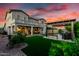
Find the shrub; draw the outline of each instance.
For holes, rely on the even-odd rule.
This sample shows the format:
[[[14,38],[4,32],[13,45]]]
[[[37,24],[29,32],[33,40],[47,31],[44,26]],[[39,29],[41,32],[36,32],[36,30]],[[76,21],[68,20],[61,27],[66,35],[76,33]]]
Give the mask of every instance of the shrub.
[[[75,22],[74,27],[75,38],[75,42],[78,47],[79,45],[79,22]]]
[[[75,37],[79,37],[79,22],[75,22],[74,27],[74,29]]]
[[[71,32],[71,25],[67,25],[69,26],[65,26],[65,27],[67,31]]]
[[[54,45],[50,48],[49,55],[50,56],[63,56],[64,55],[63,51],[61,47],[57,47],[59,46],[52,44]]]
[[[63,52],[64,50],[64,55],[67,56],[74,56],[78,54],[75,52],[77,52],[75,48],[76,46],[73,44],[68,44],[67,46],[67,44],[63,46],[66,46],[62,48],[64,49]]]
[[[13,35],[10,41],[9,40],[9,45],[12,47],[17,44],[22,43],[24,43],[26,39],[26,37],[20,33],[16,33],[16,35]]]
[[[55,42],[52,42],[51,45],[49,52],[49,56],[64,56],[62,55],[67,56],[75,56],[79,55],[79,51],[78,53],[79,49],[77,45],[75,45],[75,43],[62,42],[61,40],[60,42],[58,41]],[[59,43],[56,43],[57,42]]]
[[[61,30],[60,28],[58,32],[60,33],[58,34],[60,34],[64,33],[63,32],[62,28]]]

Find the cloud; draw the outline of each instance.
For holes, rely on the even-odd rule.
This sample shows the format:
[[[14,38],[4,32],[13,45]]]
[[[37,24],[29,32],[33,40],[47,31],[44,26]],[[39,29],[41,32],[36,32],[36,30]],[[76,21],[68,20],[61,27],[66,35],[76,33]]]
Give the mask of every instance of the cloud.
[[[28,14],[34,17],[37,16],[42,16],[40,15],[45,16],[52,17],[53,16],[53,12],[58,11],[60,11],[68,9],[68,5],[66,4],[62,4],[58,5],[54,4],[56,5],[52,4],[48,5],[48,6],[44,8],[45,7],[41,8],[38,8],[40,7],[32,9],[27,11]]]
[[[66,15],[61,15],[57,17],[54,17],[50,18],[50,17],[44,19],[47,19],[47,22],[54,22],[66,20],[75,19],[79,18],[79,12],[78,11],[74,11],[74,12],[67,13]]]
[[[27,13],[31,16],[36,15],[39,11],[35,9],[30,9],[25,12]]]
[[[68,9],[68,5],[66,4],[54,5],[53,4],[49,5],[46,9],[49,11],[59,11]]]
[[[44,8],[34,8],[36,9],[31,9],[27,11],[28,14],[32,16],[37,16],[42,15],[48,12],[49,11]]]
[[[77,8],[79,5],[79,4],[75,5],[77,4],[49,4],[48,6],[39,8],[40,7],[30,9],[29,10],[27,6],[26,8],[27,8],[26,14],[27,12],[30,16],[35,17],[37,17],[42,18],[40,17],[44,18],[43,17],[47,19],[50,19],[50,21],[55,21],[56,20],[57,21],[59,19],[69,19],[77,17],[79,17],[79,12],[78,14],[79,7],[78,9]],[[4,22],[5,21],[4,17],[7,10],[7,9],[11,8],[12,9],[18,9],[16,8],[20,9],[23,5],[19,3],[13,3],[11,4],[5,4],[1,7],[0,5],[0,22]],[[78,12],[72,12],[73,8],[74,9],[77,9],[77,11]],[[78,6],[77,7],[77,5],[78,5]],[[70,10],[69,11],[69,9],[70,9]],[[68,12],[67,13],[67,11],[68,11]]]
[[[10,9],[16,9],[21,7],[21,4],[18,4],[15,3],[11,4],[4,4],[1,6],[0,7],[0,24],[6,23],[5,22],[5,15],[7,10]]]

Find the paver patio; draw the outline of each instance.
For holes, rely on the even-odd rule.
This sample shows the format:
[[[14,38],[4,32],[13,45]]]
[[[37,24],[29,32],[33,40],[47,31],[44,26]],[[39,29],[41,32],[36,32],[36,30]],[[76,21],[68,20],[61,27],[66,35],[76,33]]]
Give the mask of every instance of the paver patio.
[[[8,37],[6,36],[0,36],[0,56],[27,56],[20,50],[24,47],[23,46],[14,48],[12,49],[8,49],[6,45],[8,42]]]

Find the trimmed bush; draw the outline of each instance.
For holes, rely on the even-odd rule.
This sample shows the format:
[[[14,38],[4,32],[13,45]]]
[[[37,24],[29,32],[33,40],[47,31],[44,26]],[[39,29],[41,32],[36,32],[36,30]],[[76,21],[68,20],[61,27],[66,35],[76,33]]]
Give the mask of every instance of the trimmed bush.
[[[61,47],[57,47],[59,46],[52,44],[54,45],[50,48],[49,55],[50,56],[63,56],[64,55],[63,51]]]
[[[78,53],[79,49],[78,47],[75,43],[71,43],[60,41],[61,42],[57,41],[58,42],[60,43],[58,43],[52,42],[51,45],[49,52],[49,56],[64,56],[62,55],[67,56],[79,56],[79,51]]]
[[[26,36],[25,36],[20,33],[16,33],[16,35],[13,35],[9,42],[9,46],[11,47],[15,47],[13,46],[20,43],[24,43],[26,39]]]

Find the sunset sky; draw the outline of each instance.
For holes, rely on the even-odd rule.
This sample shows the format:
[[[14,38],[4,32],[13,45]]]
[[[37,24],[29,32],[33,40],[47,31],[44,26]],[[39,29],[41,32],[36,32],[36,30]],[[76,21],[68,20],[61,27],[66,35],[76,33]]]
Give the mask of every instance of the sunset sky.
[[[57,3],[24,3],[26,4],[22,3],[16,3],[12,4],[14,3],[9,4],[5,3],[7,4],[2,4],[4,3],[0,4],[0,26],[3,26],[5,22],[5,18],[4,20],[6,12],[8,9],[19,9],[24,11],[31,16],[35,18],[43,18],[47,20],[47,22],[53,22],[63,20],[70,19],[79,18],[79,4],[75,3],[77,4],[73,3],[72,4],[64,3],[63,4]]]

